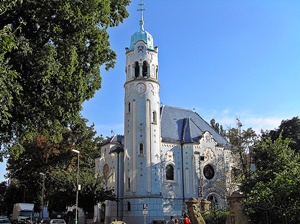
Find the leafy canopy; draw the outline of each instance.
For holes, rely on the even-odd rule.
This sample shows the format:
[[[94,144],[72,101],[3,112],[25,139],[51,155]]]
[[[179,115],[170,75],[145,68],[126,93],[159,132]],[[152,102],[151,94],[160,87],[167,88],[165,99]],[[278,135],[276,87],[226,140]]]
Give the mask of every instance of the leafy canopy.
[[[269,138],[265,140],[257,142],[254,147],[253,156],[256,168],[252,175],[245,179],[242,184],[241,189],[246,196],[245,210],[251,219],[252,223],[257,224],[263,223],[282,224],[295,224],[300,222],[299,214],[300,206],[300,156],[293,151],[289,146],[289,140],[280,138],[273,141]]]
[[[291,119],[283,120],[278,128],[274,130],[264,132],[263,134],[263,138],[265,139],[269,137],[273,140],[277,139],[277,138],[281,137],[284,139],[288,138],[289,139],[290,139],[289,145],[290,147],[298,152],[299,152],[300,148],[300,118],[298,117],[294,117]]]
[[[109,37],[106,28],[116,26],[129,16],[126,7],[131,2],[128,0],[17,0],[13,1],[2,1],[0,7],[0,114],[0,145],[10,146],[15,137],[33,138],[31,133],[47,129],[55,141],[60,141],[63,127],[76,118],[81,110],[83,102],[93,97],[96,91],[101,87],[100,66],[104,65],[107,70],[115,65],[116,53],[110,48]]]

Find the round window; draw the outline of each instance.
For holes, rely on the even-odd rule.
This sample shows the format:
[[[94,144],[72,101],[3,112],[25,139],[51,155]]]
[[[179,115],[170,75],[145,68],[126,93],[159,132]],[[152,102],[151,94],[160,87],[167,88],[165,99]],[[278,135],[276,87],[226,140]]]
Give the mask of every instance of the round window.
[[[215,174],[214,168],[210,165],[209,164],[205,166],[203,170],[204,175],[206,179],[210,179],[209,180],[213,178]]]

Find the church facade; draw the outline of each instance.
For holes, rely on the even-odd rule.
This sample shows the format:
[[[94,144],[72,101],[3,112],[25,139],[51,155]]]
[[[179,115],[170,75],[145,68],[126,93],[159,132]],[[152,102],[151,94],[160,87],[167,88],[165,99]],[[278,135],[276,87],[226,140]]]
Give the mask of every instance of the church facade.
[[[160,97],[160,87],[158,73],[159,68],[158,57],[158,47],[154,46],[153,38],[144,28],[143,11],[141,7],[140,29],[132,35],[129,46],[126,50],[126,80],[124,86],[124,135],[114,135],[101,146],[101,155],[95,159],[95,166],[96,172],[104,174],[106,178],[106,187],[114,188],[118,202],[106,201],[96,206],[95,211],[98,221],[109,223],[115,220],[122,220],[127,223],[150,223],[154,220],[164,219],[168,220],[171,215],[179,219],[186,210],[185,202],[192,198],[207,199],[215,206],[221,207],[227,205],[226,198],[233,191],[231,175],[234,164],[230,144],[211,127],[199,114],[194,111],[170,106],[161,106]]]

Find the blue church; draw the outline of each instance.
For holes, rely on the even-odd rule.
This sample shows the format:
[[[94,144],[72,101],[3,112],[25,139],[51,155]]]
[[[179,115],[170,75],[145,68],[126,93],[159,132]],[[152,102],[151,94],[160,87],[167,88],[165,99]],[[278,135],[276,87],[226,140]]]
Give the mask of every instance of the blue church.
[[[103,144],[99,158],[94,159],[96,172],[101,173],[106,177],[106,187],[114,188],[118,202],[106,201],[95,206],[95,219],[99,222],[110,224],[113,220],[120,220],[132,224],[150,223],[154,220],[168,219],[171,215],[179,219],[186,210],[185,202],[192,198],[211,200],[211,205],[220,207],[227,206],[226,197],[232,193],[235,189],[231,174],[234,161],[229,142],[215,131],[199,114],[191,110],[170,106],[161,106],[159,77],[158,48],[154,43],[152,35],[144,29],[143,12],[143,5],[141,2],[140,7],[141,19],[139,23],[139,30],[131,36],[130,45],[126,48],[126,80],[124,86],[124,135],[114,135]]]

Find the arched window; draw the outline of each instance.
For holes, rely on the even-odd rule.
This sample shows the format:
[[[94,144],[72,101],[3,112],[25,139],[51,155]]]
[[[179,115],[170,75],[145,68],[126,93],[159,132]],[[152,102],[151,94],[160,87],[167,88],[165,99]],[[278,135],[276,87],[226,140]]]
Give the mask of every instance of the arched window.
[[[209,195],[207,198],[207,200],[211,202],[210,207],[211,205],[211,209],[214,209],[218,207],[218,202],[216,197],[212,195]]]
[[[143,63],[142,71],[142,75],[144,78],[148,77],[148,64],[145,60]]]
[[[169,165],[166,166],[166,180],[174,180],[174,167],[173,166],[169,164]]]
[[[137,62],[135,62],[135,76],[136,78],[139,77],[140,70],[139,65],[139,63]]]
[[[143,143],[140,143],[139,146],[139,151],[141,155],[144,154],[144,150]]]
[[[127,211],[131,211],[131,204],[128,200],[127,205]]]

